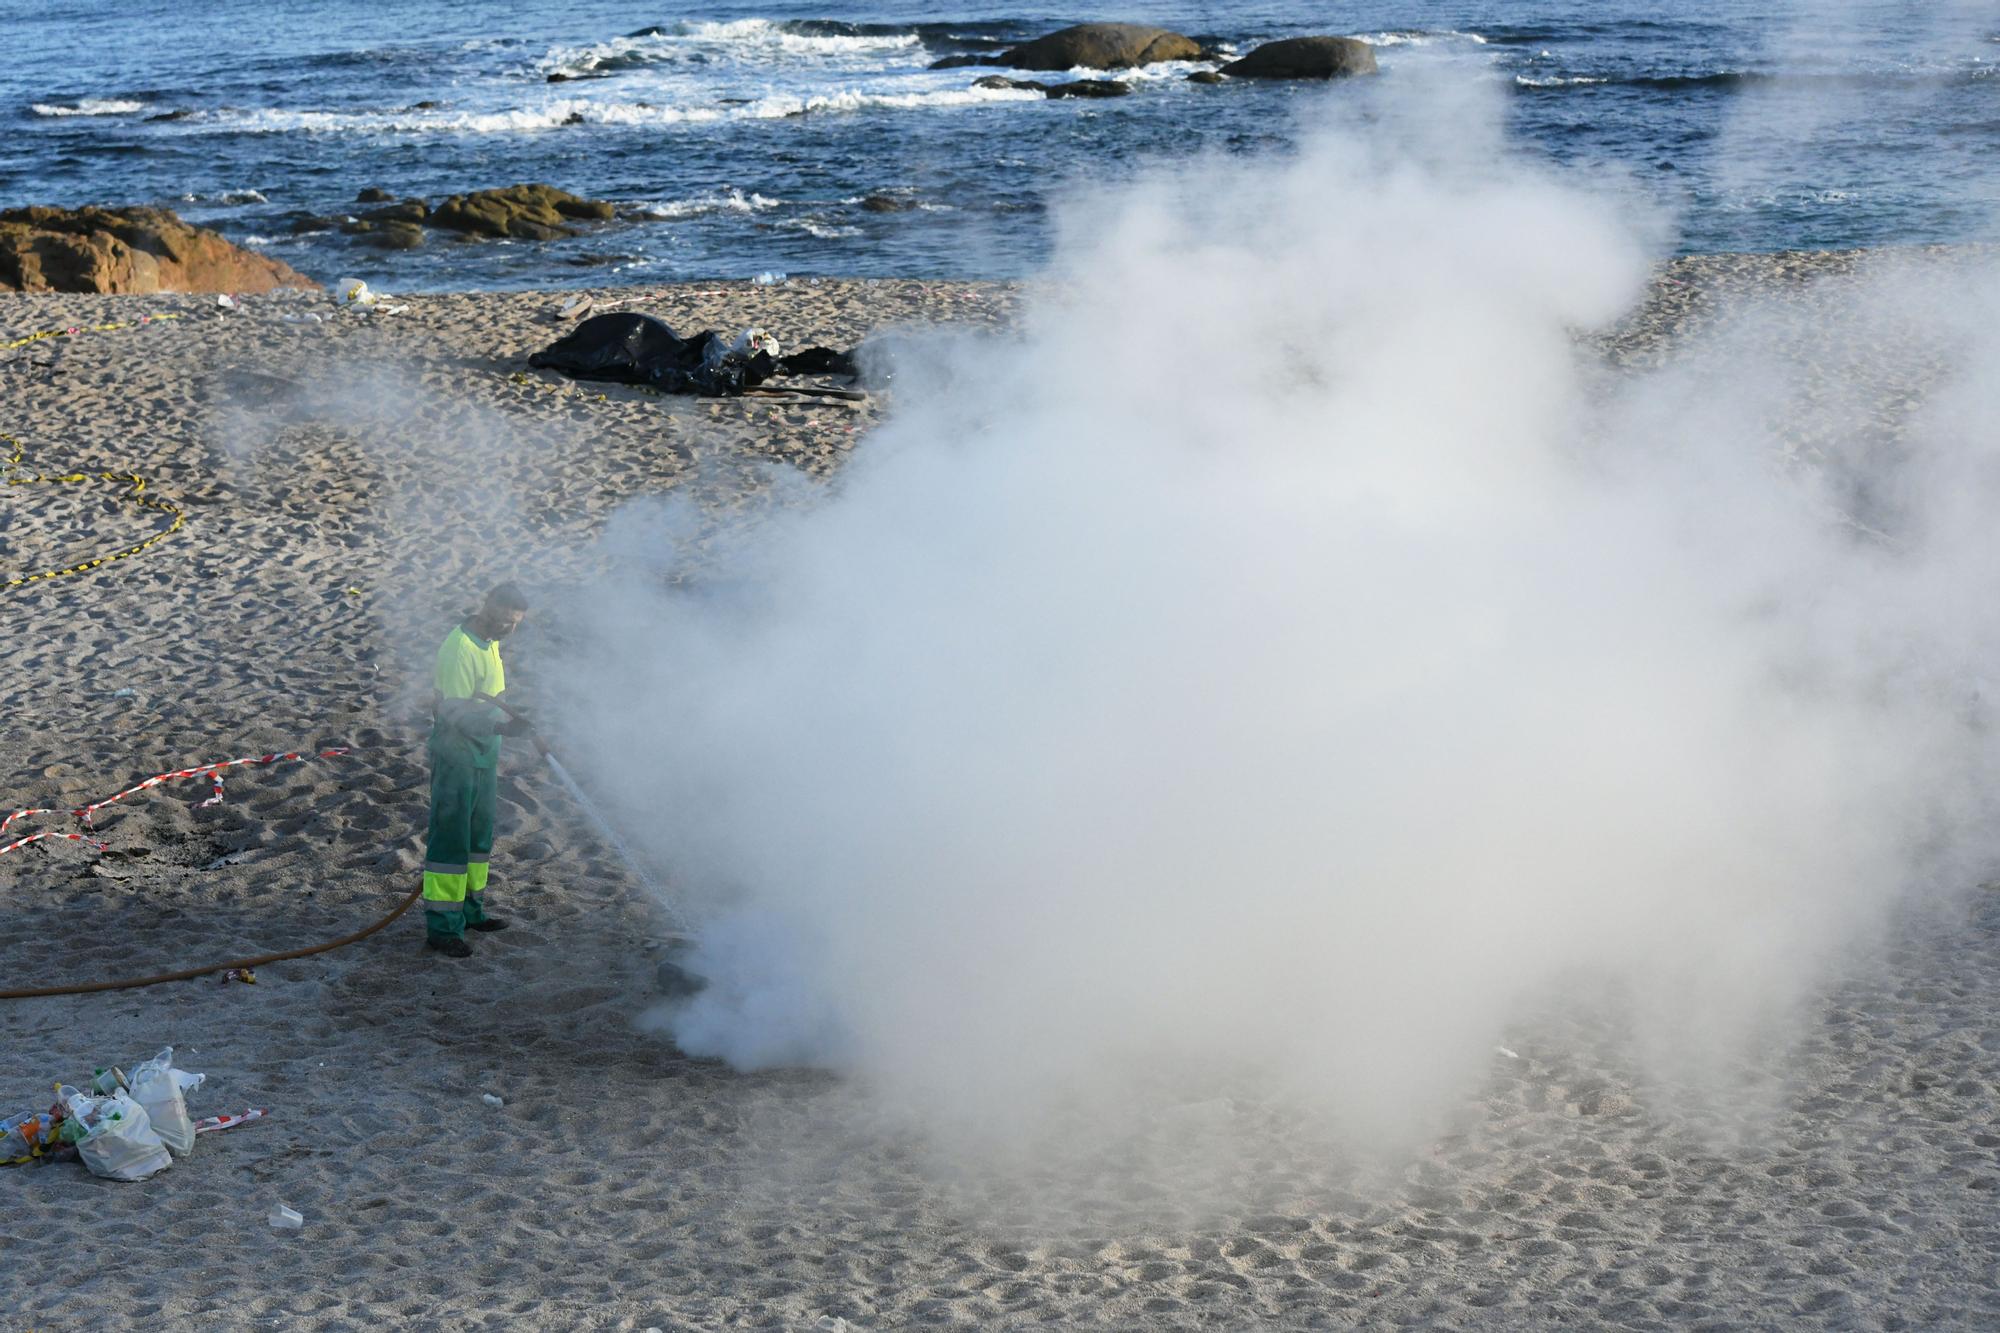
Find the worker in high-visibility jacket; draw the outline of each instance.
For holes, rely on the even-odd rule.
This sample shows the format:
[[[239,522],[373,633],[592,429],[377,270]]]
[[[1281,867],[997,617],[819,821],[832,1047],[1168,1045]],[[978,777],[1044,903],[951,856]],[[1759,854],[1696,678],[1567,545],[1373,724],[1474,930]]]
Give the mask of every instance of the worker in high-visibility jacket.
[[[429,821],[422,893],[428,947],[455,959],[471,955],[465,930],[488,932],[506,929],[506,921],[487,912],[484,902],[493,845],[498,755],[502,735],[533,735],[527,724],[489,700],[502,694],[506,683],[498,645],[524,620],[528,604],[518,588],[507,582],[489,592],[478,612],[451,630],[438,651],[435,668],[434,723],[428,747],[432,773]]]

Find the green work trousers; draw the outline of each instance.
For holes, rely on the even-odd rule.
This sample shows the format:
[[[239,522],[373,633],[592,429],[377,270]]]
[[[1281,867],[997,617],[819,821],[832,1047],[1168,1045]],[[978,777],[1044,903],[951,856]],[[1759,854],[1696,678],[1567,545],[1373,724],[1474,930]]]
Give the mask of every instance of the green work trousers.
[[[463,746],[433,744],[430,748],[432,771],[429,821],[422,894],[427,932],[431,938],[462,938],[465,928],[487,919],[483,904],[493,843],[497,769],[470,762]]]

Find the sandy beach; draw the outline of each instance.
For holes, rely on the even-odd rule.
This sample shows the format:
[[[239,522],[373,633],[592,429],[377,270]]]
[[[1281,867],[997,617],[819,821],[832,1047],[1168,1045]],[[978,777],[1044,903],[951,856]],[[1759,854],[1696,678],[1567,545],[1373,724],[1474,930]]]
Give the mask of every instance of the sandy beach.
[[[659,922],[615,857],[521,745],[503,759],[495,897],[517,925],[461,964],[425,955],[415,913],[348,949],[262,968],[253,986],[206,977],[139,990],[4,1003],[0,1113],[45,1105],[51,1085],[172,1046],[208,1083],[189,1098],[195,1115],[268,1108],[267,1120],[201,1138],[192,1156],[143,1184],[101,1182],[72,1161],[5,1170],[0,1329],[269,1329],[1510,1328],[1976,1328],[2000,1325],[2000,899],[1983,889],[1898,918],[1886,948],[1862,951],[1761,1074],[1769,1096],[1730,1115],[1649,1098],[1611,1012],[1553,1011],[1509,1034],[1478,1094],[1417,1155],[1358,1164],[1318,1154],[1311,1125],[1264,1123],[1249,1103],[1208,1108],[1270,1154],[1242,1161],[1222,1203],[1169,1217],[1082,1188],[1046,1210],[938,1176],[919,1142],[841,1078],[808,1071],[746,1075],[682,1056],[640,1021],[655,1004]],[[268,752],[346,748],[344,755],[228,771],[218,805],[205,779],[165,784],[102,813],[103,853],[52,839],[0,857],[0,988],[83,983],[306,945],[360,928],[412,889],[424,851],[429,660],[439,638],[497,573],[519,579],[545,605],[508,649],[510,695],[533,707],[540,648],[565,634],[564,596],[605,572],[604,525],[635,498],[691,494],[718,535],[755,523],[760,502],[811,503],[893,402],[666,399],[527,372],[577,292],[395,297],[400,314],[339,312],[324,296],[0,297],[0,345],[44,330],[134,325],[33,341],[0,353],[0,430],[21,444],[14,476],[131,473],[185,518],[180,529],[109,565],[0,591],[4,809],[92,802],[159,772]],[[843,346],[900,325],[1010,328],[1024,292],[1005,283],[797,280],[595,290],[596,305],[657,313],[677,329],[769,327],[791,346]],[[1852,253],[1693,257],[1663,267],[1645,307],[1599,343],[1613,365],[1655,365],[1692,326],[1746,297],[1775,298],[1809,327],[1816,291],[1852,270]],[[0,577],[67,568],[144,542],[172,521],[88,475],[83,482],[0,487]],[[265,1224],[279,1201],[305,1215],[298,1232]]]

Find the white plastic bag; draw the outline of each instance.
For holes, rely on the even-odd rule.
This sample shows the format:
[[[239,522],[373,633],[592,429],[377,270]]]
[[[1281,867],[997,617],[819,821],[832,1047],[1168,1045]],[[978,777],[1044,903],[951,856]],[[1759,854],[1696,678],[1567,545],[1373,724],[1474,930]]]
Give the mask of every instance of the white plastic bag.
[[[95,1175],[124,1182],[143,1180],[172,1165],[172,1159],[159,1135],[154,1132],[144,1107],[122,1090],[104,1099],[73,1098],[70,1113],[79,1115],[90,1128],[77,1145],[82,1162]]]
[[[186,1109],[183,1093],[184,1084],[172,1064],[173,1049],[169,1046],[153,1058],[135,1067],[127,1076],[131,1097],[145,1110],[155,1135],[177,1156],[186,1155],[192,1148],[195,1137],[192,1120]]]
[[[378,294],[374,293],[362,279],[344,278],[337,281],[332,289],[336,303],[345,306],[373,306],[379,299]]]

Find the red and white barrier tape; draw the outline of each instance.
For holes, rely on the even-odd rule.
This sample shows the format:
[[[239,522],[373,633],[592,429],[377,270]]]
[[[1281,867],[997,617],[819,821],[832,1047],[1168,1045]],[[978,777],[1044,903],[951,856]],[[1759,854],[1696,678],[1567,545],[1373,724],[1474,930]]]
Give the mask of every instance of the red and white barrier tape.
[[[41,839],[52,838],[86,843],[103,852],[108,844],[87,838],[79,834],[50,831],[46,831],[24,837],[14,842],[0,847],[1,855]]]
[[[241,765],[267,766],[278,762],[337,757],[351,752],[345,746],[313,752],[274,753],[235,759],[159,774],[105,799],[72,809],[28,808],[18,810],[0,820],[0,833],[17,819],[35,815],[66,814],[81,820],[87,828],[94,828],[94,813],[137,793],[167,782],[206,775],[212,780],[212,795],[195,807],[202,808],[220,803],[223,797],[222,770]],[[78,834],[45,832],[28,836],[0,848],[1,855],[43,838],[54,837],[88,843],[103,851],[105,844]]]
[[[239,1115],[221,1115],[213,1116],[194,1122],[193,1131],[197,1134],[229,1129],[248,1122],[263,1118],[268,1113],[263,1109],[253,1108]]]

